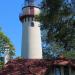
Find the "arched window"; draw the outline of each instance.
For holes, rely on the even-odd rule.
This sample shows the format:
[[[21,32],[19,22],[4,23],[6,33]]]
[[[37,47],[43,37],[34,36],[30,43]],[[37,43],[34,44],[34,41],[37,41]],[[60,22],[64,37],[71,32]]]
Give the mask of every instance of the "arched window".
[[[34,27],[34,22],[31,22],[31,27]]]

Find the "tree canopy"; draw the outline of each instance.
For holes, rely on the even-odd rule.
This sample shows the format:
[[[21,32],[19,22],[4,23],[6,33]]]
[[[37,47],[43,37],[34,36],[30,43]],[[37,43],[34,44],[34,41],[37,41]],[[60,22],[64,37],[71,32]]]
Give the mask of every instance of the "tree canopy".
[[[42,38],[42,40],[43,38],[44,52],[47,56],[50,51],[50,55],[49,53],[50,57],[52,52],[53,56],[60,55],[62,53],[64,52],[62,51],[74,51],[75,49],[75,20],[74,15],[72,9],[71,3],[66,2],[68,1],[62,0],[42,0],[41,7],[42,11],[41,16],[41,20],[42,24],[41,28],[43,32],[46,32],[46,36],[44,33]],[[51,48],[52,47],[54,48]]]
[[[15,49],[9,38],[2,32],[0,30],[0,53],[4,53],[5,51],[5,45],[9,45],[10,57],[14,56],[15,54]]]
[[[1,27],[0,29],[0,69],[2,67],[4,63],[4,59],[3,58],[5,53],[6,47],[7,45],[9,48],[9,53],[10,59],[13,58],[14,54],[15,56],[15,49],[12,43],[8,37],[1,31]]]

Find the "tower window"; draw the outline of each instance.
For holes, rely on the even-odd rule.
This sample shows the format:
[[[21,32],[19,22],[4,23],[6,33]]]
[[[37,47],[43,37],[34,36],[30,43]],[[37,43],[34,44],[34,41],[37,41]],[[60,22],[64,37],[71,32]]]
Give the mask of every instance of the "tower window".
[[[31,27],[34,27],[34,22],[31,22]]]

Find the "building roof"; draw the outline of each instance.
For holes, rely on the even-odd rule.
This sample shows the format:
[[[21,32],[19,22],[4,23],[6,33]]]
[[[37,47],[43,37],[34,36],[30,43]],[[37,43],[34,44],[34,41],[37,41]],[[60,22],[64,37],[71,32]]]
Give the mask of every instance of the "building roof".
[[[64,59],[63,57],[63,59],[59,59],[55,60],[51,59],[29,59],[31,60],[25,59],[15,59],[10,61],[6,64],[5,64],[3,68],[0,72],[0,75],[9,75],[7,74],[14,75],[45,75],[45,74],[50,66],[65,66],[69,65],[75,67],[75,60]]]

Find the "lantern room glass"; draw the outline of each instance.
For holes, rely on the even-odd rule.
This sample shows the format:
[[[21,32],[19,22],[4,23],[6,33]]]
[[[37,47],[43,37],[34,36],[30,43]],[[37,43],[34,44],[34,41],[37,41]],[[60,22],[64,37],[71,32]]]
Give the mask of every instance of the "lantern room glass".
[[[24,6],[38,6],[39,8],[41,0],[24,0]]]

